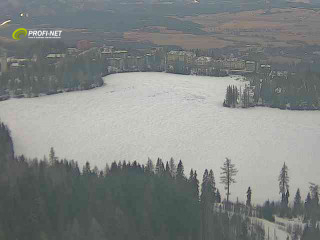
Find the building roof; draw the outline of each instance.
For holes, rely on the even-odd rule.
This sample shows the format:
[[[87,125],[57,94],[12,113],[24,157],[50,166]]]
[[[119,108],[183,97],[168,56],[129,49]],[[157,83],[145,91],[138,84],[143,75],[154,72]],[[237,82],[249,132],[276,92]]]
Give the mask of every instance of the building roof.
[[[112,51],[108,50],[106,50],[108,51],[104,50],[100,53],[103,54],[112,54]]]
[[[13,57],[8,57],[7,60],[7,62],[22,62],[31,61],[28,59],[20,58],[22,59]]]
[[[167,54],[175,55],[184,56],[195,57],[195,53],[186,51],[171,51]]]
[[[20,67],[20,64],[18,63],[13,63],[12,62],[11,67]]]
[[[108,60],[116,60],[119,61],[124,59],[121,58],[108,58]]]
[[[128,53],[128,51],[124,50],[120,50],[118,51],[114,51],[114,53]]]
[[[65,54],[49,54],[48,53],[47,58],[64,58],[65,56]]]
[[[199,57],[195,60],[198,61],[204,61],[208,62],[212,61],[212,57],[208,57],[202,56],[200,57]]]

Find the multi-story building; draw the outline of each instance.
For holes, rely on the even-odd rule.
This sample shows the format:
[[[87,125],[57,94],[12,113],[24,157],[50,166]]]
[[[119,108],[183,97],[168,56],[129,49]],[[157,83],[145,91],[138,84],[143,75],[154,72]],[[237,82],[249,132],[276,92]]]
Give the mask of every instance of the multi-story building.
[[[251,72],[255,72],[256,70],[256,62],[252,61],[246,61],[245,64],[246,71]]]
[[[48,59],[49,63],[54,64],[58,62],[62,59],[65,58],[66,54],[49,54],[45,57]]]
[[[120,58],[109,58],[108,60],[107,58],[109,68],[109,72],[119,72],[124,70],[125,68],[125,63],[124,59]]]
[[[244,70],[245,68],[245,62],[244,60],[240,60],[236,59],[235,61],[231,61],[231,70]]]
[[[80,51],[76,48],[68,48],[67,50],[67,54],[71,56],[76,56],[79,52]]]
[[[145,62],[145,58],[142,56],[126,56],[128,57],[124,60],[125,62],[125,70],[132,71],[142,71],[145,67],[146,66]]]
[[[265,64],[261,64],[258,70],[259,70],[259,72],[265,75],[269,75],[271,72],[271,65]]]
[[[152,53],[149,53],[145,55],[145,61],[146,65],[148,68],[152,68],[152,66],[156,64],[156,55]]]
[[[188,74],[191,72],[191,68],[194,60],[196,56],[197,55],[192,52],[184,51],[169,51],[171,52],[167,53],[167,61],[166,63],[167,67],[167,71],[172,72],[179,73]]]
[[[211,57],[207,57],[201,56],[203,57],[199,57],[194,60],[194,64],[191,70],[192,75],[193,74],[202,75],[211,75],[214,69],[213,64],[212,58]]]
[[[7,65],[8,69],[12,70],[16,70],[20,68],[26,67],[27,65],[31,60],[30,59],[20,58],[11,57],[7,58]]]
[[[231,59],[227,59],[223,61],[223,68],[229,70],[244,70],[246,66],[245,62],[244,60],[240,60],[236,58],[229,58]]]
[[[137,66],[137,60],[136,56],[128,56],[126,59],[126,68],[129,70],[136,70]]]
[[[287,78],[288,76],[288,72],[286,71],[271,71],[271,73],[270,73],[272,78],[277,77]]]
[[[213,67],[216,69],[223,69],[223,64],[224,66],[223,62],[224,64],[224,60],[218,59],[220,60],[213,60]]]
[[[192,64],[194,59],[196,56],[196,54],[192,52],[184,51],[170,51],[167,55],[167,64],[171,65],[177,62],[182,62],[186,65],[190,65]]]
[[[119,58],[126,59],[128,55],[128,51],[124,50],[118,50],[120,51],[115,51],[112,53],[112,57],[115,58]]]

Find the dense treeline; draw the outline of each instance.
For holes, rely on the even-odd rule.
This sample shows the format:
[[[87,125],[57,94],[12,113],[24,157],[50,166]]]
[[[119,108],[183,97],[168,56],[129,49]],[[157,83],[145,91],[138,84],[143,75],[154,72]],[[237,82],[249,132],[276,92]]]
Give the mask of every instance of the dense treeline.
[[[225,107],[234,108],[238,107],[247,108],[252,107],[254,106],[254,102],[253,98],[251,94],[251,90],[249,86],[245,85],[242,91],[241,87],[240,87],[239,91],[237,87],[233,85],[229,85],[227,88],[226,92],[226,96],[224,100],[223,105]]]
[[[23,156],[15,157],[10,132],[6,126],[1,123],[0,128],[0,200],[0,239],[37,239],[41,240],[48,239],[94,239],[170,239],[196,239],[207,240],[211,239],[236,240],[264,240],[265,234],[263,226],[253,222],[244,212],[240,210],[241,204],[236,202],[233,210],[222,211],[221,207],[216,208],[221,201],[220,191],[216,187],[215,177],[212,170],[205,170],[203,176],[200,190],[197,172],[192,170],[187,178],[181,159],[177,166],[173,158],[166,164],[159,158],[155,165],[150,158],[144,166],[136,162],[114,162],[102,171],[96,167],[92,168],[89,162],[80,170],[77,162],[58,158],[52,147],[48,158],[28,160]],[[262,206],[257,206],[257,216],[274,222],[274,215],[282,217],[302,217],[307,226],[303,229],[296,227],[287,230],[295,240],[315,240],[320,238],[320,225],[319,186],[310,182],[310,191],[304,203],[298,189],[294,197],[293,206],[289,206],[289,173],[288,166],[284,163],[279,175],[279,192],[281,196],[281,201],[277,203],[268,201]],[[228,196],[231,183],[235,182],[235,177],[237,170],[230,159],[226,159],[221,174],[221,181],[224,185]],[[246,211],[251,212],[252,208],[251,201],[252,190],[249,186],[247,193]]]
[[[47,49],[43,49],[43,45],[39,44],[38,49],[33,46],[34,52],[38,52],[37,57],[31,61],[27,61],[20,63],[20,67],[13,67],[7,72],[0,75],[0,95],[8,94],[12,96],[16,96],[21,97],[25,96],[30,97],[38,96],[40,94],[53,94],[63,91],[84,90],[103,85],[102,75],[103,69],[103,63],[99,54],[93,51],[88,53],[76,56],[67,56],[58,60],[52,60],[46,57],[49,50]],[[63,48],[58,44],[56,45],[52,45],[52,52],[56,52],[57,50]],[[22,55],[29,56],[28,51]]]
[[[238,215],[229,216],[225,213],[213,211],[213,204],[220,197],[216,188],[213,171],[206,170],[203,177],[201,193],[199,189],[199,184],[197,173],[192,170],[187,178],[185,174],[182,161],[176,166],[173,158],[165,164],[160,158],[155,164],[149,159],[146,165],[142,165],[136,162],[115,162],[101,171],[97,167],[91,168],[88,161],[81,171],[76,162],[58,159],[52,148],[48,158],[28,160],[23,156],[10,159],[1,158],[3,167],[0,173],[0,239],[42,239],[64,239],[68,240],[77,239],[175,239],[215,239],[236,240],[241,239],[264,240],[264,232],[261,226],[253,224],[244,216]],[[1,134],[9,131],[5,127],[0,129]],[[5,156],[12,150],[6,149]]]
[[[3,166],[1,164],[9,160],[9,159],[13,159],[14,155],[14,151],[12,139],[10,134],[10,130],[7,127],[7,126],[0,122],[0,169],[1,167],[0,171],[3,170]]]
[[[250,86],[245,86],[244,91],[239,90],[234,86],[228,86],[226,92],[226,96],[222,106],[229,107],[238,107],[240,106],[246,108],[256,106],[266,106],[275,108],[295,110],[315,110],[320,109],[320,73],[312,72],[306,72],[293,74],[288,74],[288,76],[274,76],[255,73],[247,77],[250,82]]]
[[[258,209],[260,216],[270,221],[274,222],[275,220],[274,216],[278,216],[288,218],[298,218],[302,219],[305,224],[305,229],[301,229],[301,226],[297,225],[293,225],[293,230],[291,225],[287,226],[287,230],[291,235],[293,240],[315,240],[320,238],[320,218],[319,189],[319,185],[310,182],[309,192],[304,202],[300,193],[300,189],[297,189],[296,193],[293,200],[293,205],[290,206],[289,201],[290,196],[289,185],[289,171],[288,167],[285,163],[281,169],[280,174],[278,179],[279,183],[279,192],[281,196],[281,202],[274,202],[266,201],[263,206],[259,206]]]
[[[236,86],[232,85],[233,86],[229,85],[227,88],[226,92],[226,96],[224,101],[223,106],[228,107],[236,107],[238,104],[239,92]]]
[[[251,85],[255,87],[255,102],[257,105],[260,99],[261,103],[258,104],[284,109],[301,110],[312,110],[319,109],[320,91],[320,74],[315,72],[308,71],[294,74],[290,74],[286,77],[287,76],[277,76],[273,77],[267,76],[256,75],[251,78],[250,77]]]

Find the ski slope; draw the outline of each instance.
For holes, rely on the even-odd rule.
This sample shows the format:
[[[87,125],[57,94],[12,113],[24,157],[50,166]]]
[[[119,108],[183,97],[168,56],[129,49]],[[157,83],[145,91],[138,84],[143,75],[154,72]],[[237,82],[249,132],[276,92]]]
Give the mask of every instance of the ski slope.
[[[39,158],[47,155],[51,146],[55,148],[57,155],[62,158],[75,159],[82,165],[87,161],[101,168],[115,160],[139,161],[145,163],[149,157],[155,161],[158,156],[166,161],[173,157],[177,160],[182,159],[185,167],[185,172],[188,176],[191,167],[197,170],[200,181],[205,168],[212,168],[215,174],[217,185],[223,194],[224,190],[219,183],[220,168],[226,157],[230,157],[240,172],[236,177],[237,183],[231,186],[231,198],[244,201],[247,188],[251,186],[253,192],[252,202],[259,203],[267,199],[279,200],[277,177],[285,160],[289,168],[290,183],[292,196],[299,186],[305,199],[309,182],[320,183],[320,147],[320,112],[287,111],[267,108],[233,109],[221,107],[228,84],[243,85],[236,77],[219,78],[175,75],[163,73],[124,73],[107,76],[103,87],[87,91],[65,93],[56,95],[30,99],[12,99],[0,103],[0,118],[11,128],[16,153]]]

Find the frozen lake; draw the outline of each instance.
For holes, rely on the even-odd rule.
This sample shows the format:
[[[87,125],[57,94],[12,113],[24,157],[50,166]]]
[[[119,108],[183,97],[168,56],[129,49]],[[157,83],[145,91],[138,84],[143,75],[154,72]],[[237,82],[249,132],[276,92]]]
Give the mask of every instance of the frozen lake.
[[[158,156],[166,161],[173,157],[177,161],[182,158],[185,168],[185,172],[188,176],[191,167],[199,171],[198,175],[201,182],[204,168],[213,169],[220,192],[224,194],[224,190],[219,181],[220,169],[226,156],[230,158],[238,169],[237,183],[231,186],[232,199],[245,200],[246,190],[250,185],[253,190],[253,202],[260,202],[267,199],[280,199],[277,179],[284,161],[288,164],[292,200],[298,187],[302,190],[302,198],[305,199],[309,181],[320,184],[320,112],[286,111],[268,108],[232,109],[221,107],[227,85],[232,84],[241,84],[235,77],[219,78],[175,75],[162,73],[128,73],[112,75],[105,78],[106,86],[89,91],[75,92],[30,99],[12,99],[0,103],[0,118],[11,128],[16,154],[24,154],[28,157],[41,157],[48,154],[50,147],[54,147],[59,157],[77,160],[81,166],[87,161],[101,168],[115,160],[139,161],[144,164],[149,156],[155,163]]]

